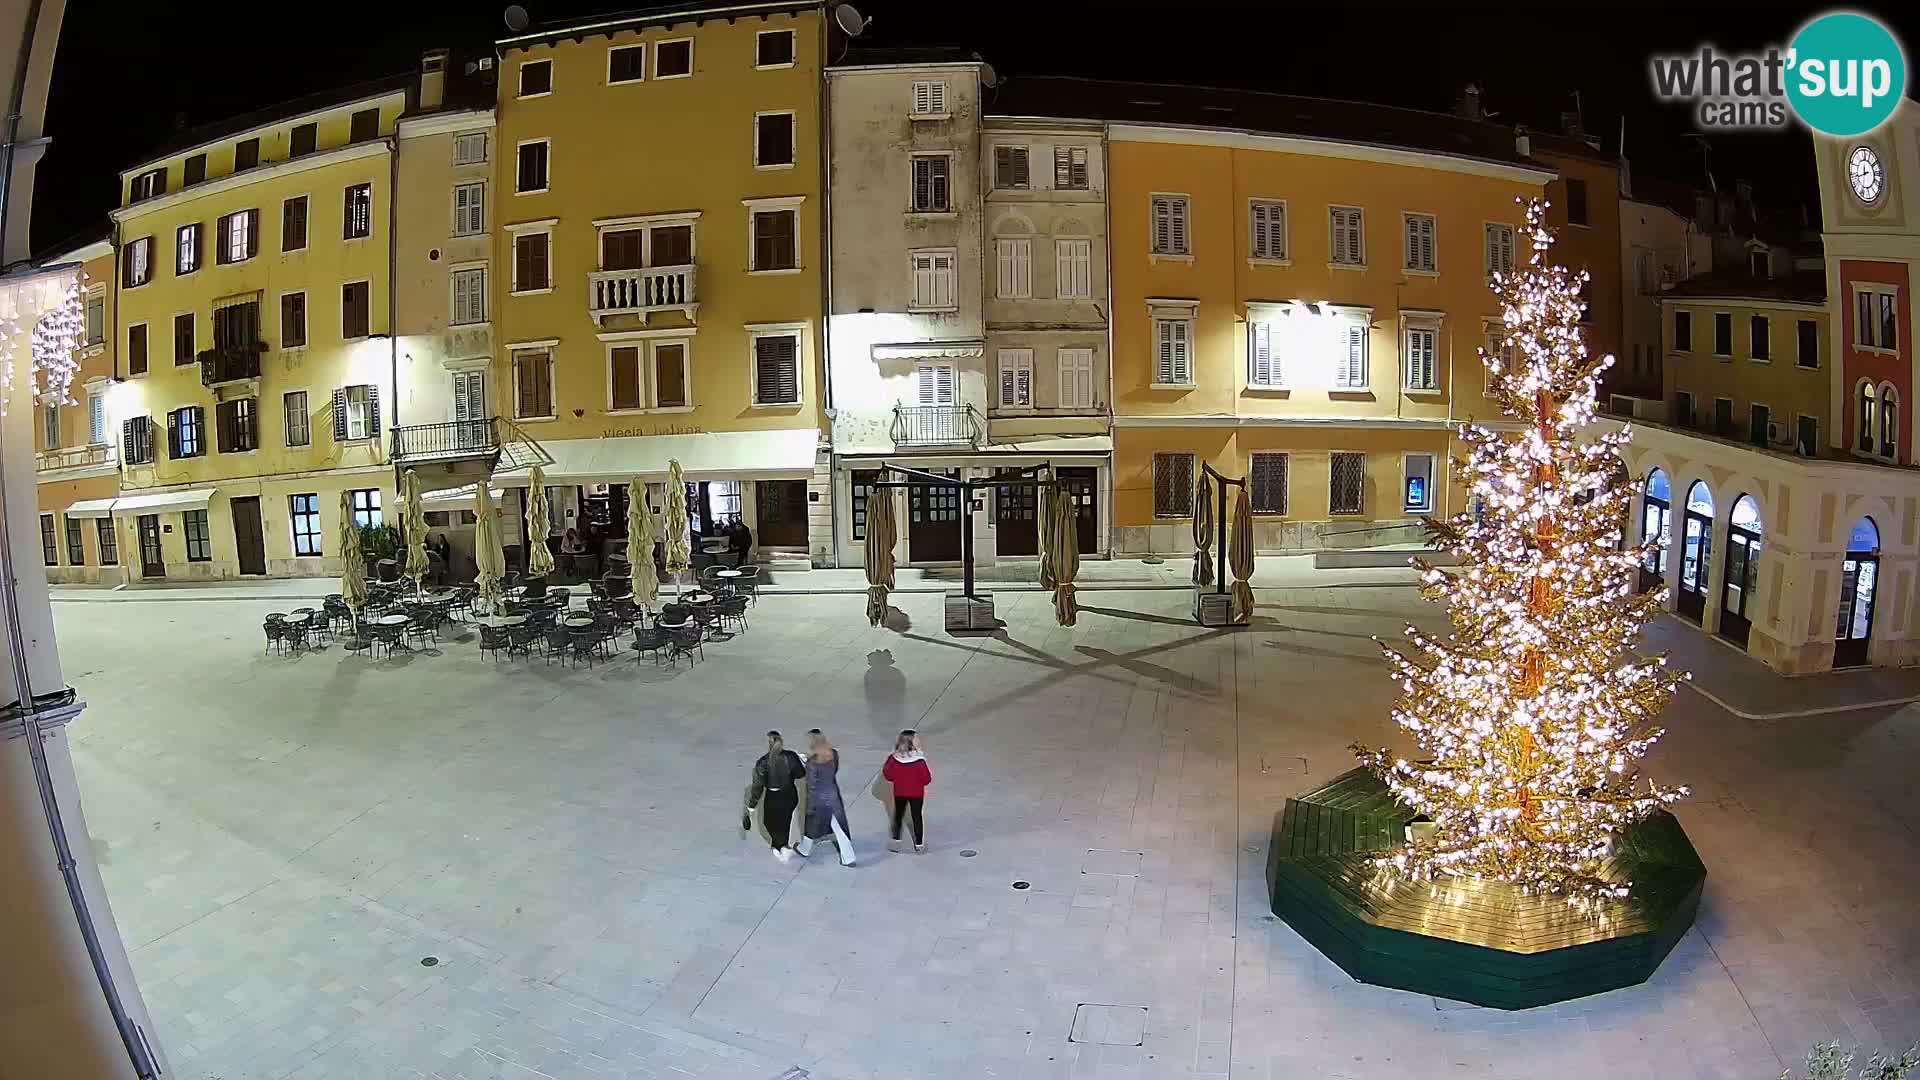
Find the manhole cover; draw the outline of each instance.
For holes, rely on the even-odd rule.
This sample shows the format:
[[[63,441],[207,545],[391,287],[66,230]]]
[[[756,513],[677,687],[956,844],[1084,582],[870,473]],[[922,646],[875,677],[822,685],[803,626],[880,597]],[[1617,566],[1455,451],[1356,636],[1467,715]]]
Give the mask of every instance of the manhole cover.
[[[972,849],[965,849],[959,852],[960,857],[965,858],[972,858],[977,856],[978,852]]]
[[[422,967],[432,967],[437,966],[439,962],[439,958],[432,956],[426,956],[419,961]]]
[[[1016,890],[1026,890],[1031,888],[1030,882],[1023,880],[1017,880],[1013,882],[1011,887]]]
[[[1079,1004],[1076,1009],[1069,1042],[1088,1044],[1126,1046],[1143,1046],[1148,1011],[1146,1007],[1087,1004]]]

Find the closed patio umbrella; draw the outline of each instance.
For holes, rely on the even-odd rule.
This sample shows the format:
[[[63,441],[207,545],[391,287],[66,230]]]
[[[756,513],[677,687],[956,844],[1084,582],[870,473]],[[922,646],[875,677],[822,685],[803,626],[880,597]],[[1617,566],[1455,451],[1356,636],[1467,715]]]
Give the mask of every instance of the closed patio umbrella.
[[[1238,491],[1229,531],[1228,566],[1235,580],[1232,587],[1232,618],[1237,623],[1249,621],[1254,605],[1254,595],[1250,581],[1255,565],[1249,492],[1244,484]]]
[[[1193,582],[1203,585],[1213,579],[1213,568],[1209,552],[1214,530],[1212,487],[1210,480],[1203,470],[1198,479],[1195,490],[1192,520],[1193,536],[1195,546]]]
[[[341,563],[342,599],[356,615],[366,607],[369,597],[366,575],[366,566],[358,529],[354,521],[351,491],[342,491],[337,541]]]
[[[476,524],[475,545],[478,595],[487,613],[498,614],[504,597],[505,558],[503,550],[499,512],[492,499],[488,482],[484,477],[477,486],[475,501]]]
[[[554,559],[547,541],[550,530],[549,511],[545,494],[544,475],[539,465],[530,468],[526,515],[528,538],[527,573],[530,578],[545,578],[554,570]]]
[[[1048,560],[1053,566],[1056,618],[1059,625],[1070,627],[1077,623],[1077,609],[1075,580],[1079,566],[1077,513],[1074,500],[1067,492],[1056,490],[1050,503],[1053,514],[1047,530],[1050,537]]]
[[[632,584],[632,599],[634,603],[650,607],[657,597],[658,585],[653,558],[653,546],[656,540],[652,513],[646,502],[646,484],[636,475],[628,485],[628,554]]]
[[[1038,487],[1036,499],[1038,516],[1036,524],[1037,541],[1039,550],[1038,574],[1040,588],[1051,591],[1056,585],[1056,568],[1054,562],[1049,556],[1053,543],[1051,532],[1053,518],[1052,501],[1057,495],[1056,484],[1046,483]],[[1057,473],[1049,470],[1051,478],[1057,480]]]
[[[867,613],[871,625],[878,626],[884,622],[888,609],[888,593],[895,585],[895,488],[878,488],[870,491],[867,502],[867,528],[864,543],[864,561],[869,590]]]
[[[406,576],[413,579],[417,593],[422,588],[422,580],[430,567],[426,549],[427,526],[418,477],[414,470],[410,469],[405,474],[403,496],[403,514],[408,546],[405,568]]]
[[[670,459],[668,478],[666,535],[666,570],[678,590],[681,575],[690,568],[689,521],[683,470],[677,459]]]

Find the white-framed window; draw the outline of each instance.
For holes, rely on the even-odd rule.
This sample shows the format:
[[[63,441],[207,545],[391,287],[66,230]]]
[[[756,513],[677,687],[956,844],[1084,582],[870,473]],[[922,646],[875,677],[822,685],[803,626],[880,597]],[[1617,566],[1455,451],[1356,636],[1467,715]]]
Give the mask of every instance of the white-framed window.
[[[1334,387],[1343,390],[1366,389],[1370,384],[1370,335],[1371,313],[1362,309],[1334,310],[1341,318],[1336,321]]]
[[[1091,240],[1082,238],[1058,238],[1054,241],[1056,260],[1055,295],[1062,299],[1091,299]]]
[[[1183,257],[1191,255],[1189,218],[1190,204],[1187,196],[1176,194],[1156,194],[1151,197],[1151,255]]]
[[[550,140],[545,138],[521,141],[516,147],[516,194],[544,193],[549,189],[550,177]]]
[[[750,263],[751,272],[790,272],[799,268],[798,200],[753,200],[748,204],[749,216]]]
[[[654,58],[654,79],[660,80],[691,77],[694,72],[693,61],[693,40],[689,38],[658,41],[655,45]]]
[[[1191,386],[1194,382],[1192,351],[1194,319],[1189,317],[1154,317],[1153,324],[1155,351],[1154,384],[1166,386]]]
[[[911,159],[912,186],[910,207],[912,211],[920,213],[942,213],[951,211],[950,159],[947,154],[914,154]]]
[[[1409,390],[1430,391],[1437,389],[1437,354],[1440,329],[1432,323],[1409,321],[1403,328],[1402,347],[1405,388]]]
[[[88,390],[87,401],[89,428],[89,442],[93,445],[102,445],[109,441],[106,411],[106,399],[104,390]]]
[[[1364,239],[1364,213],[1361,208],[1340,206],[1329,207],[1330,249],[1330,263],[1340,266],[1362,267],[1366,266]]]
[[[552,377],[552,345],[536,345],[513,348],[511,352],[514,383],[514,415],[516,419],[549,419],[556,416]]]
[[[1403,459],[1402,511],[1409,513],[1430,513],[1434,508],[1434,493],[1433,489],[1435,456],[1431,453],[1406,453]]]
[[[458,134],[455,138],[453,145],[453,164],[457,166],[479,164],[484,164],[487,160],[488,133],[483,131]]]
[[[912,85],[911,115],[917,118],[928,119],[947,116],[947,84],[940,80],[915,80]]]
[[[1332,452],[1329,458],[1329,512],[1340,515],[1356,515],[1364,512],[1365,454],[1358,452]]]
[[[1031,239],[1023,238],[1001,238],[996,241],[997,273],[996,295],[1003,299],[1031,297]]]
[[[1484,347],[1487,356],[1497,358],[1501,371],[1512,371],[1516,355],[1515,347],[1508,339],[1505,325],[1502,319],[1486,319],[1484,323],[1485,342]]]
[[[222,264],[238,263],[250,258],[257,250],[257,231],[258,209],[247,209],[222,216],[217,221],[219,248],[217,261]]]
[[[450,323],[458,325],[486,322],[486,268],[482,266],[454,269],[450,275],[452,287],[452,303]]]
[[[790,406],[802,403],[804,392],[804,339],[806,331],[804,324],[767,324],[748,327],[751,344],[751,405],[756,406]]]
[[[1054,149],[1054,164],[1055,170],[1054,187],[1059,190],[1090,190],[1089,153],[1087,146],[1056,145]]]
[[[1249,310],[1247,353],[1248,360],[1247,383],[1250,388],[1265,389],[1280,389],[1286,387],[1283,360],[1283,344],[1287,330],[1288,309]]]
[[[953,310],[956,305],[956,253],[954,249],[929,249],[910,252],[911,284],[910,310]]]
[[[1167,451],[1154,453],[1152,457],[1154,517],[1159,518],[1178,518],[1191,517],[1194,511],[1196,456],[1193,452]]]
[[[1058,407],[1062,409],[1091,409],[1095,407],[1094,372],[1094,349],[1086,347],[1063,347],[1056,350],[1058,373]]]
[[[90,346],[103,344],[105,339],[105,319],[104,314],[105,294],[97,287],[88,292],[85,302],[84,312],[85,344]]]
[[[383,523],[381,508],[381,491],[375,487],[365,489],[352,489],[351,494],[351,509],[355,525],[364,528],[377,527]]]
[[[757,169],[791,168],[795,163],[796,141],[796,116],[790,111],[756,113],[754,120],[754,164]]]
[[[760,70],[790,68],[794,66],[796,57],[795,32],[789,29],[759,31],[756,36],[755,67]]]
[[[611,85],[644,81],[645,75],[647,45],[643,44],[609,47],[608,52],[607,83]]]
[[[124,248],[123,287],[130,288],[141,286],[149,282],[152,277],[153,236],[144,236],[127,242]]]
[[[1285,515],[1288,511],[1288,488],[1289,456],[1286,452],[1257,451],[1250,453],[1248,478],[1247,476],[1251,511],[1256,514]]]
[[[470,181],[457,184],[453,190],[453,219],[452,236],[471,236],[486,232],[485,213],[485,181]]]
[[[995,190],[1014,189],[1027,189],[1031,187],[1030,159],[1029,148],[1023,145],[1002,145],[994,146],[994,186]]]
[[[1032,407],[1033,353],[1031,349],[1022,348],[1018,349],[999,349],[997,356],[999,381],[997,403],[1001,409],[1026,409]]]
[[[916,365],[915,372],[916,404],[923,406],[955,405],[957,401],[956,372],[954,365],[949,363],[923,362]]]
[[[370,438],[374,434],[372,396],[371,387],[365,384],[357,384],[344,388],[346,439],[350,441]]]
[[[372,220],[372,186],[370,182],[346,186],[343,192],[343,239],[356,239],[370,236]]]
[[[1866,348],[1893,351],[1898,348],[1898,291],[1896,287],[1855,284],[1855,344]]]
[[[1488,274],[1499,272],[1511,272],[1515,264],[1515,227],[1509,224],[1488,222],[1485,226],[1485,268]]]
[[[1404,217],[1405,238],[1404,269],[1424,273],[1437,272],[1437,221],[1432,214],[1407,213]]]
[[[691,346],[691,340],[654,340],[649,342],[649,361],[650,391],[652,407],[658,409],[681,409],[692,408],[689,358]]]
[[[1255,260],[1279,262],[1287,260],[1286,203],[1279,200],[1249,199],[1249,256]]]
[[[525,60],[518,67],[518,97],[523,99],[546,96],[552,92],[552,78],[553,68],[551,59]]]
[[[523,228],[509,227],[512,239],[511,291],[518,294],[543,292],[552,289],[552,225],[548,222]]]
[[[691,338],[622,340],[607,343],[609,374],[609,411],[635,411],[683,410],[691,407],[688,357]]]

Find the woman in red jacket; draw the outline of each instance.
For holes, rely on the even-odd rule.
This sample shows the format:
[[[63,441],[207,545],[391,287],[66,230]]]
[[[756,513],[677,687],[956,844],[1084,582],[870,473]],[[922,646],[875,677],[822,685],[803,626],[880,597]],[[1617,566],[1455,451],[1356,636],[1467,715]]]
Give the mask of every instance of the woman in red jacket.
[[[882,775],[892,786],[893,798],[890,850],[899,852],[903,819],[910,810],[916,853],[923,854],[927,851],[924,834],[923,809],[925,791],[932,781],[931,771],[924,754],[922,741],[914,730],[903,730],[897,738],[895,750],[884,763]]]

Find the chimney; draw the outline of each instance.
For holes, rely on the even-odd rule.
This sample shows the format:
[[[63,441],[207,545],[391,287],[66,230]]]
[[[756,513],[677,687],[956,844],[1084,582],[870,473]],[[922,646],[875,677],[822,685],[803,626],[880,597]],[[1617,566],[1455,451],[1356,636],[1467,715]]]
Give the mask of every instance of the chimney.
[[[1584,139],[1585,135],[1582,116],[1580,110],[1564,110],[1560,115],[1560,125],[1562,133],[1570,137],[1578,139]]]
[[[1515,129],[1515,153],[1521,157],[1531,157],[1531,147],[1530,138],[1524,125],[1517,125]]]
[[[418,109],[423,112],[437,111],[443,106],[445,97],[446,67],[448,59],[448,49],[438,48],[429,50],[422,54],[417,101]]]
[[[1465,119],[1479,121],[1485,118],[1481,103],[1481,92],[1477,85],[1469,83],[1458,94],[1454,108],[1455,114]]]

